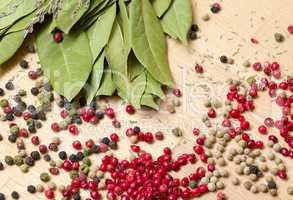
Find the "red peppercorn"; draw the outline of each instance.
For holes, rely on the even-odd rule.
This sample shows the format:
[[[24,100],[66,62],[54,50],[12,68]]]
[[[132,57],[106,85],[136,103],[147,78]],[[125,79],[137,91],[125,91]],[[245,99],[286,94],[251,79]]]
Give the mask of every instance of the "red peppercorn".
[[[36,71],[32,71],[32,70],[28,72],[28,77],[32,80],[34,80],[38,78],[38,73]]]
[[[62,167],[65,171],[71,171],[72,169],[72,163],[68,160],[67,160],[63,162]]]
[[[29,133],[27,129],[23,128],[22,127],[19,131],[19,135],[20,137],[24,137],[25,138],[29,136]]]
[[[195,152],[196,153],[199,155],[203,154],[204,152],[204,151],[203,147],[202,147],[198,145],[197,145],[193,147],[193,149]]]
[[[197,73],[203,73],[203,69],[202,65],[196,64],[195,68],[194,68]]]
[[[208,117],[213,118],[217,117],[216,116],[216,112],[215,109],[211,108],[210,108],[207,113]]]
[[[92,148],[93,147],[95,143],[94,142],[92,139],[88,139],[90,140],[87,140],[85,144],[87,146],[85,147]]]
[[[47,146],[45,145],[39,145],[39,150],[41,154],[43,154],[47,153]]]
[[[173,94],[177,97],[181,97],[182,95],[181,90],[179,89],[173,89]]]
[[[271,65],[271,69],[274,71],[279,69],[280,67],[279,63],[277,62],[273,62]]]
[[[287,175],[286,171],[282,170],[278,171],[277,175],[282,179],[287,179]]]
[[[81,142],[77,140],[73,142],[72,145],[74,149],[78,150],[82,148]]]
[[[284,147],[280,149],[280,152],[283,156],[288,157],[290,152],[287,148]]]
[[[54,191],[51,189],[49,189],[45,191],[45,195],[47,199],[53,199],[55,195],[54,196]]]
[[[277,143],[278,142],[278,138],[277,137],[273,135],[269,135],[268,139],[274,143]]]
[[[110,139],[115,142],[118,142],[119,141],[119,137],[116,133],[112,133],[110,136]]]
[[[259,126],[258,129],[259,133],[264,134],[262,135],[267,134],[267,128],[263,125]]]
[[[249,140],[247,144],[248,148],[252,149],[253,148],[255,147],[255,141],[253,140]]]
[[[113,108],[109,107],[107,109],[106,107],[105,113],[109,118],[113,119],[115,116],[115,114]]]
[[[92,116],[94,117],[91,117],[89,122],[94,125],[98,124],[99,120],[97,116]]]
[[[250,123],[247,121],[241,121],[240,123],[240,127],[242,130],[246,130],[250,128]]]
[[[215,169],[215,165],[213,164],[208,164],[207,169],[209,170],[207,171],[213,172]]]
[[[133,106],[131,105],[127,105],[125,109],[125,111],[129,114],[134,114],[135,112],[135,110]]]
[[[288,32],[291,34],[293,34],[293,25],[289,25],[288,28]]]
[[[136,153],[138,153],[140,151],[140,147],[137,145],[132,145],[130,146],[132,151]]]
[[[254,44],[258,44],[259,43],[257,39],[253,38],[251,38],[251,42]]]
[[[77,135],[79,132],[79,131],[76,125],[72,124],[71,123],[68,127],[68,131],[73,135]]]
[[[262,70],[262,66],[260,62],[257,62],[252,65],[252,66],[255,71],[258,71]]]
[[[59,124],[55,122],[56,123],[52,123],[51,125],[51,129],[55,132],[59,132],[60,130]]]
[[[40,141],[39,142],[39,137],[37,136],[33,136],[31,139],[32,144],[35,145],[39,145]]]
[[[164,136],[162,132],[161,131],[157,131],[155,134],[155,138],[158,140],[163,140]]]
[[[74,178],[73,180],[72,178],[71,185],[71,186],[75,188],[79,188],[81,183],[79,179],[78,178]]]
[[[196,143],[199,145],[203,145],[205,140],[204,138],[197,138]]]
[[[246,133],[243,133],[242,135],[242,139],[245,141],[249,141],[250,140],[250,136]]]
[[[258,140],[258,141],[255,142],[255,146],[260,149],[262,149],[264,146],[263,142]]]
[[[91,191],[90,193],[91,197],[95,200],[97,200],[101,199],[101,194],[97,191]]]
[[[60,112],[60,116],[64,119],[70,114],[65,110],[63,110]]]
[[[53,34],[53,38],[54,42],[59,43],[63,40],[63,36],[62,32],[58,30],[59,31],[55,31]]]

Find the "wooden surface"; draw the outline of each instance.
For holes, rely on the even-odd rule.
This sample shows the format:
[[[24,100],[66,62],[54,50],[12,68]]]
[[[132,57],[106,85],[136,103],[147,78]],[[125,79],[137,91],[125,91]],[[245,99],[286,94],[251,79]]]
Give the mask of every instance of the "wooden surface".
[[[251,62],[258,61],[279,61],[287,72],[293,72],[293,36],[287,32],[287,26],[293,23],[293,0],[224,0],[220,2],[224,9],[218,14],[211,14],[208,7],[215,1],[207,0],[198,0],[193,2],[196,23],[200,26],[200,38],[190,43],[189,47],[185,47],[172,40],[168,40],[169,50],[169,58],[173,74],[177,84],[184,94],[181,100],[182,106],[177,109],[175,114],[167,113],[165,103],[159,112],[143,110],[132,116],[126,115],[121,101],[111,99],[110,104],[116,106],[118,118],[122,124],[122,129],[116,130],[112,126],[110,120],[103,120],[98,126],[82,125],[80,135],[74,138],[66,132],[57,133],[62,139],[61,149],[72,152],[71,142],[78,139],[85,141],[90,138],[99,138],[117,131],[121,136],[122,140],[119,144],[119,150],[113,153],[121,158],[129,156],[129,141],[123,135],[126,128],[135,124],[140,126],[145,131],[153,131],[162,130],[166,135],[166,139],[162,142],[156,142],[152,145],[147,145],[143,148],[155,155],[159,155],[164,146],[171,146],[177,154],[191,151],[196,139],[192,135],[192,130],[195,126],[206,132],[207,128],[201,123],[200,116],[207,111],[202,104],[208,95],[214,98],[224,99],[227,87],[225,81],[229,78],[246,78],[256,73],[249,69],[243,69],[242,62],[248,58]],[[40,184],[39,175],[49,167],[48,163],[40,160],[28,174],[22,174],[17,167],[6,167],[5,171],[0,171],[0,191],[9,195],[12,190],[19,191],[23,200],[45,199],[43,195],[30,196],[26,191],[27,184]],[[286,190],[287,186],[293,185],[293,180],[281,181],[277,178],[279,196],[274,198],[267,194],[253,194],[247,191],[241,186],[232,186],[229,178],[224,180],[226,187],[224,191],[231,200],[269,200],[273,199],[292,200],[293,198],[287,195]],[[22,56],[31,61],[31,68],[38,68],[36,55],[30,54],[24,54],[20,53],[8,66],[2,67],[0,84],[3,88],[6,81],[13,78],[17,88],[25,88],[29,90],[33,83],[26,75],[28,71],[20,69],[16,64]],[[248,119],[254,120],[252,133],[258,139],[258,135],[255,130],[262,121],[265,116],[279,116],[280,112],[265,93],[257,100],[256,112],[247,114]],[[48,144],[55,135],[49,128],[50,121],[60,119],[58,106],[54,106],[54,112],[49,114],[48,121],[38,133],[42,143]],[[0,122],[0,132],[4,137],[4,141],[0,143],[0,160],[3,161],[5,154],[14,155],[18,152],[14,146],[7,141],[8,131],[8,124]],[[219,62],[220,55],[226,55],[235,58],[235,65],[224,65]],[[203,77],[197,74],[192,70],[196,62],[204,65],[205,71]],[[178,127],[184,129],[184,136],[176,139],[171,133],[171,129]],[[55,183],[70,183],[67,173],[52,179]],[[277,43],[274,39],[274,32],[279,32],[285,34],[285,42]],[[183,176],[194,170],[195,166],[186,166],[177,176]],[[289,170],[289,177],[293,177],[293,161],[284,160]],[[200,17],[208,12],[212,18],[207,22],[203,22]],[[215,193],[211,193],[200,198],[206,200],[215,199]],[[230,177],[236,175],[233,170],[235,166],[230,163],[227,167],[231,172]],[[249,39],[253,37],[259,40],[259,44],[252,44]],[[29,96],[26,100],[31,103],[37,102],[34,97]],[[27,139],[26,144],[28,150],[35,149]],[[11,98],[14,92],[7,93],[6,97]],[[246,176],[241,176],[241,181],[248,180]],[[271,168],[276,164],[267,161]],[[98,161],[99,155],[91,159]],[[23,121],[18,120],[23,127]],[[262,178],[259,183],[265,182]],[[217,124],[217,119],[212,122]],[[203,90],[203,86],[208,89]],[[233,146],[233,142],[228,145]],[[266,155],[266,149],[263,154]]]

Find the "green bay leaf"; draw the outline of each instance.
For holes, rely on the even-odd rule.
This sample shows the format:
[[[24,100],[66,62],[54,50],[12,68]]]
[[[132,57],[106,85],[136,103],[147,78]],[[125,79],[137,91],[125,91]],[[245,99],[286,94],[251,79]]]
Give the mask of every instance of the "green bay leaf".
[[[103,76],[101,83],[101,85],[96,94],[96,96],[111,96],[115,93],[116,89],[116,86],[114,82],[113,81],[112,77],[112,73],[110,69],[106,68],[105,68]]]
[[[85,89],[86,89],[86,95],[87,103],[89,104],[93,99],[95,97],[98,90],[101,84],[102,77],[103,75],[104,67],[105,55],[103,51],[101,53],[95,62],[90,76]]]
[[[64,36],[62,42],[58,43],[54,42],[52,38],[52,34],[47,31],[49,23],[48,25],[42,28],[40,32],[38,33],[36,42],[37,44],[37,50],[41,65],[45,75],[50,81],[54,89],[60,94],[66,97],[70,101],[76,96],[84,85],[92,69],[93,64],[91,52],[88,39],[84,32],[70,32],[70,34]]]
[[[165,95],[162,89],[162,85],[151,76],[150,73],[147,73],[147,83],[145,92],[149,94],[151,94],[157,96],[162,99],[165,99]]]
[[[170,86],[174,85],[173,84],[172,78],[168,63],[167,56],[167,47],[164,34],[155,12],[150,4],[149,0],[132,0],[130,4],[130,14],[131,34],[131,38],[133,50],[140,63],[150,72],[153,77],[161,83]]]
[[[16,21],[24,16],[25,16],[32,12],[36,9],[36,0],[12,0],[14,1],[10,1],[6,6],[1,9],[0,10],[0,29],[2,29],[11,25]]]
[[[93,56],[94,61],[100,53],[101,51],[107,43],[109,39],[116,14],[116,4],[113,4],[112,6],[105,11],[103,15],[101,15],[99,19],[93,24],[93,26],[88,29],[87,34],[90,42],[90,46]]]
[[[54,24],[57,28],[61,30],[65,33],[68,34],[71,29],[76,23],[83,15],[88,9],[90,4],[89,3],[81,3],[85,1],[80,1],[67,0],[63,0],[62,3],[62,8],[60,12],[58,14],[56,19],[54,19]]]
[[[164,14],[169,8],[172,2],[172,0],[152,0],[152,6],[153,6],[155,10],[157,15],[159,18],[163,16]]]
[[[141,105],[143,105],[154,109],[157,110],[159,109],[159,107],[155,101],[154,100],[154,96],[150,94],[146,93],[144,94],[143,95],[141,99]]]
[[[7,35],[0,40],[0,65],[7,61],[10,57],[11,58],[22,44],[25,38],[25,34],[24,31],[20,31],[12,33],[11,33]]]
[[[173,0],[173,2],[170,8],[166,14],[165,14],[161,20],[162,25],[165,33],[166,33],[175,39],[179,38],[183,43],[187,44],[187,35],[189,31],[192,24],[192,8],[190,0]]]

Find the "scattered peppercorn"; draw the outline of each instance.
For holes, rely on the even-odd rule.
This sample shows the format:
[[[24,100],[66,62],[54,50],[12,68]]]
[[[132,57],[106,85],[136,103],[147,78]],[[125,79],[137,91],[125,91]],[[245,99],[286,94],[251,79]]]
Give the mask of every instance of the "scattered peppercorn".
[[[19,199],[19,195],[18,192],[14,191],[11,193],[11,197],[14,199]]]
[[[14,83],[13,85],[12,81],[8,81],[5,85],[5,88],[8,90],[13,90],[14,88]]]
[[[27,69],[29,67],[29,63],[25,60],[23,59],[19,62],[19,66],[24,69]]]
[[[226,55],[225,57],[224,55],[220,57],[220,61],[225,64],[228,63],[228,59]]]
[[[32,194],[36,193],[36,187],[32,185],[28,185],[30,186],[27,186],[27,191]]]

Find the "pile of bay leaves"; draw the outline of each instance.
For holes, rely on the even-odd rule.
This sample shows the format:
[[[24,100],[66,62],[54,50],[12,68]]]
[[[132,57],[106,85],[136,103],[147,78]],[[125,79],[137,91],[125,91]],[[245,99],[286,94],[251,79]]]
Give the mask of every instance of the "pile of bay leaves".
[[[4,63],[13,56],[24,41],[33,32],[36,37],[37,52],[44,74],[50,81],[55,91],[71,101],[82,92],[90,103],[96,96],[111,96],[116,94],[138,109],[143,105],[157,109],[157,99],[166,97],[162,90],[162,85],[172,86],[172,78],[168,63],[167,55],[166,34],[187,44],[187,36],[192,23],[192,15],[191,0],[0,0],[0,64]],[[52,37],[56,31],[62,32],[62,42],[55,42]]]

